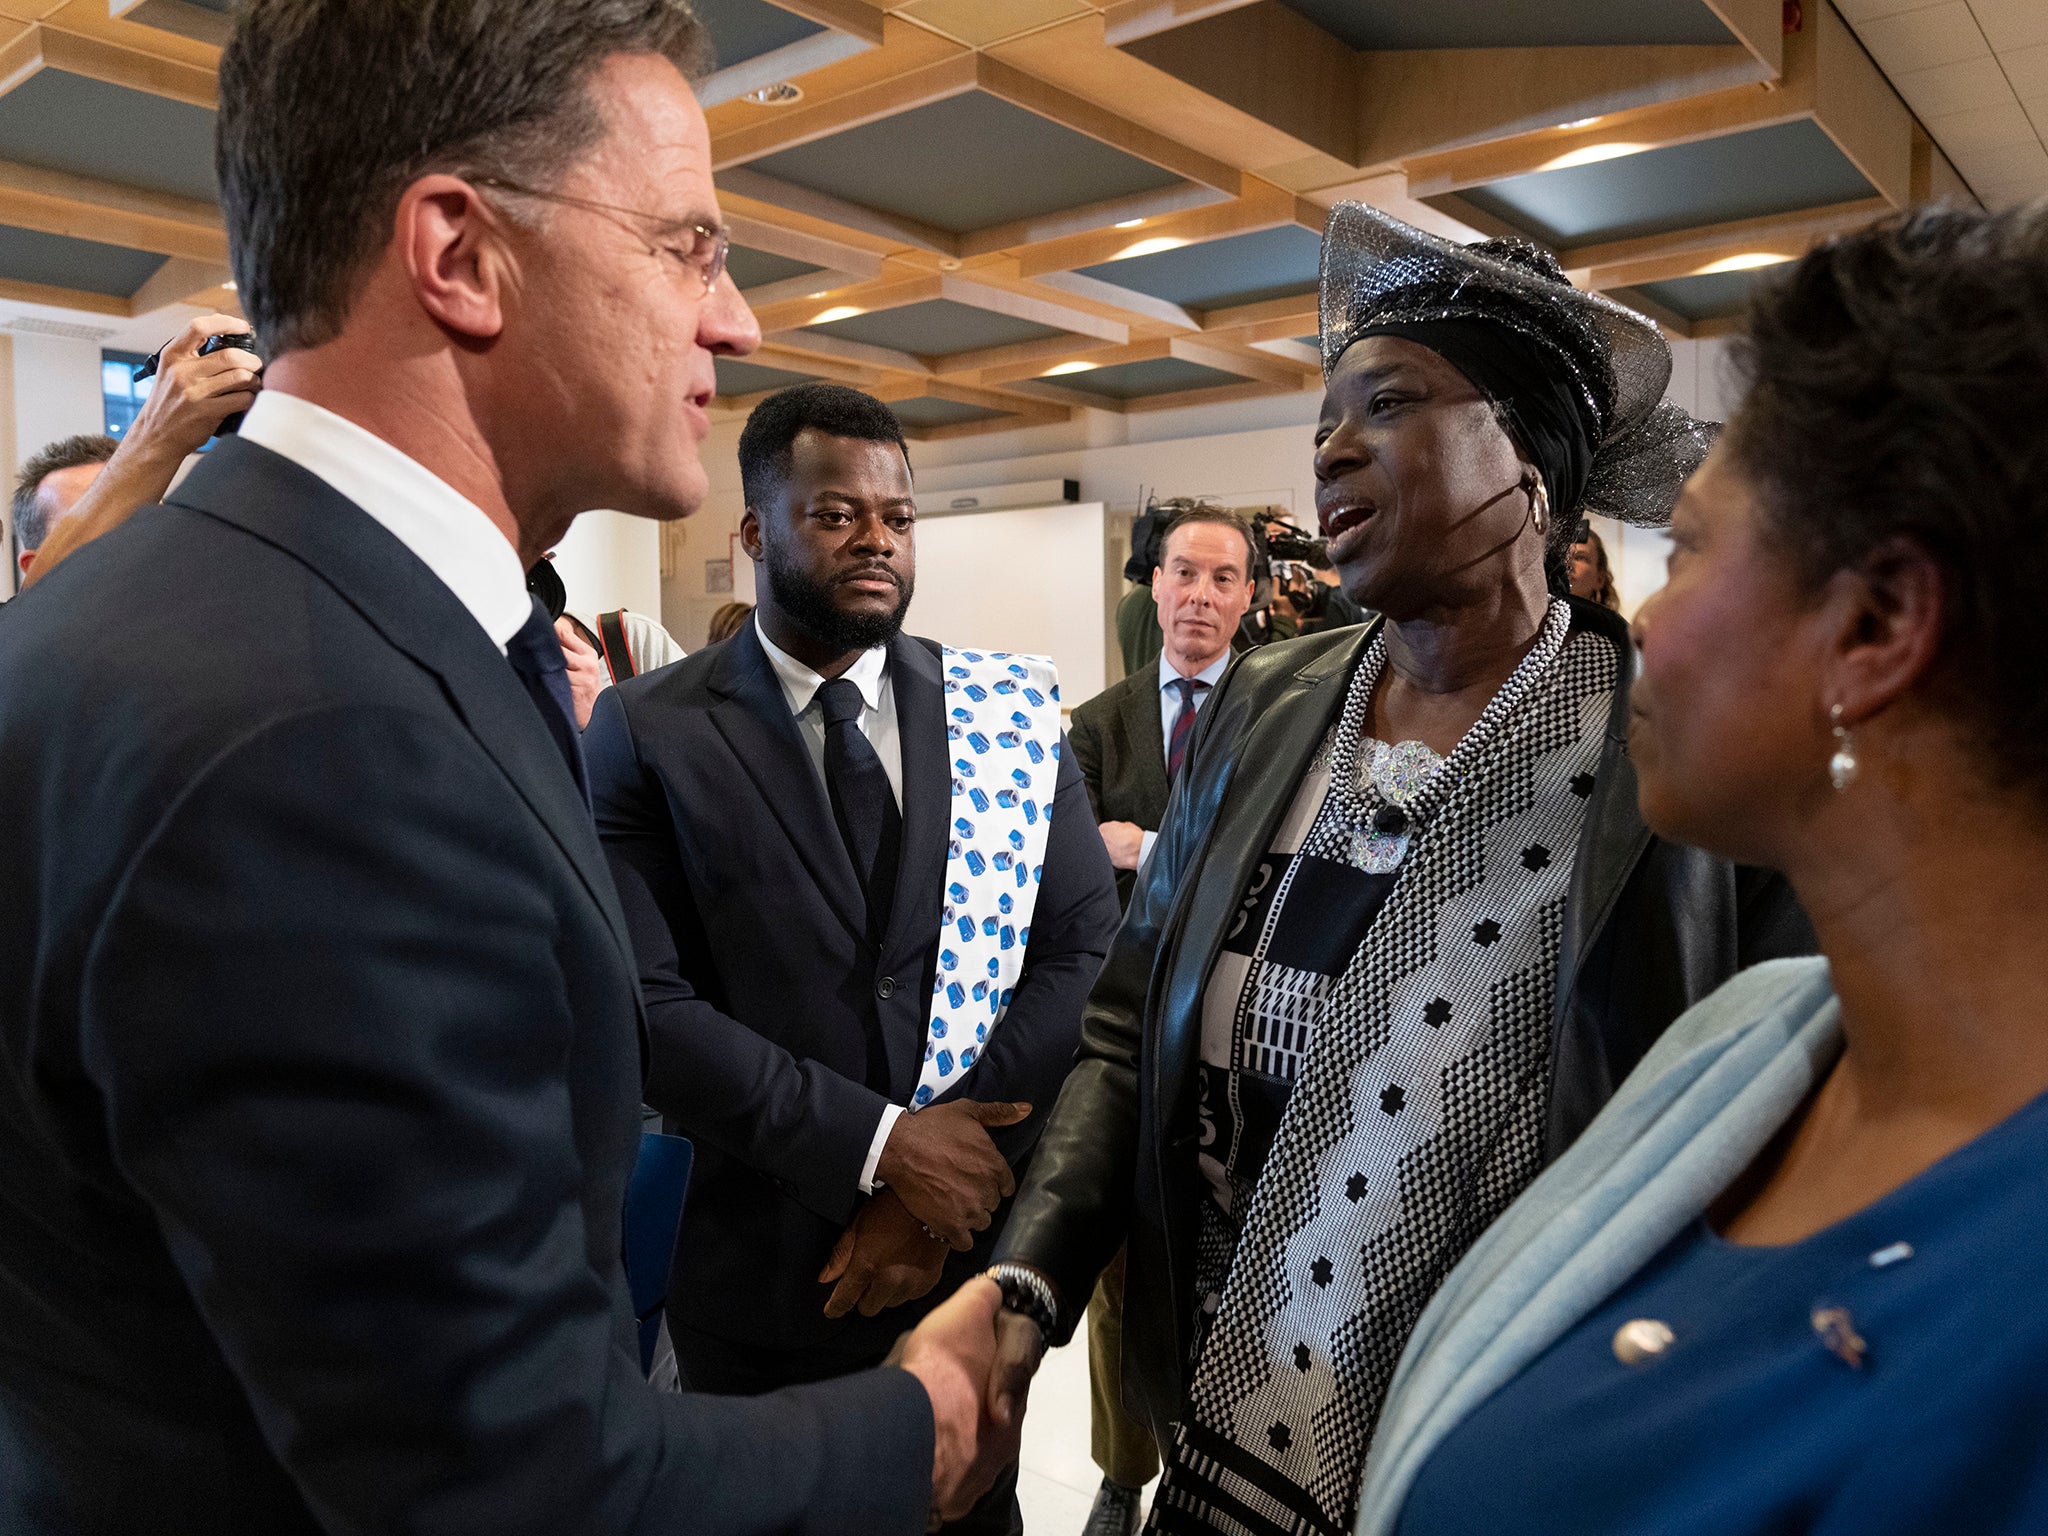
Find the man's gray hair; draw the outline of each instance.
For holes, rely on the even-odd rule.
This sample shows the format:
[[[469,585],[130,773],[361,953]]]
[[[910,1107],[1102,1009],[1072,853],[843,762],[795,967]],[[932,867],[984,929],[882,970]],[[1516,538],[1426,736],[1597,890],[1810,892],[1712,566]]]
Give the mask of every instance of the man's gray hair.
[[[49,533],[48,522],[38,494],[45,479],[53,473],[86,465],[106,463],[118,447],[116,439],[102,434],[79,434],[53,442],[29,458],[22,467],[12,498],[12,522],[17,551],[37,551]]]

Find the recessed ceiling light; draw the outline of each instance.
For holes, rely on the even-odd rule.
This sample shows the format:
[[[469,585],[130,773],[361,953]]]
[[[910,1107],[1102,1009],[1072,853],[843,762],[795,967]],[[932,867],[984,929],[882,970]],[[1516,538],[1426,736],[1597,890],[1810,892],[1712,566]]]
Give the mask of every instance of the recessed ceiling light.
[[[229,279],[220,285],[225,291],[232,292],[238,291],[238,285],[235,280]]]
[[[1562,130],[1574,130],[1592,126],[1601,121],[1600,116],[1596,115],[1565,122],[1557,126]]]
[[[1050,377],[1078,373],[1095,369],[1101,365],[1088,361],[1075,360],[1058,364],[1046,370],[1040,377]]]
[[[1113,227],[1117,229],[1130,229],[1140,227],[1146,222],[1143,217],[1124,220],[1116,222]]]
[[[811,299],[820,299],[828,296],[831,290],[821,290],[808,294],[807,297]]]
[[[807,324],[814,325],[828,323],[857,316],[865,312],[861,306],[841,305],[824,310],[812,318]]]
[[[744,95],[742,99],[759,105],[770,106],[789,105],[803,98],[804,93],[801,87],[789,81],[783,81],[766,86]]]
[[[1784,263],[1792,259],[1788,256],[1770,252],[1750,252],[1724,258],[1699,269],[1698,275],[1703,275],[1747,270]]]
[[[1544,171],[1563,169],[1587,165],[1640,152],[1650,147],[1643,143],[1610,141],[1579,147],[1544,163],[1537,169]]]
[[[1115,253],[1111,260],[1118,260],[1153,254],[1181,247],[1189,243],[1186,239],[1175,237],[1153,237],[1137,241]]]

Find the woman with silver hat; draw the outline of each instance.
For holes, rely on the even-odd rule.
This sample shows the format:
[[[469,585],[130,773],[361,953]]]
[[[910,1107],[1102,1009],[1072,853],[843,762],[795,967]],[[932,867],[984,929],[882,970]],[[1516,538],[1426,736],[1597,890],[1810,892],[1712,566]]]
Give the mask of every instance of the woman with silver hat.
[[[1069,1336],[1101,1267],[1128,1236],[1123,1391],[1170,1452],[1150,1527],[1163,1532],[1334,1533],[1350,1529],[1366,1450],[1388,1380],[1418,1314],[1474,1239],[1578,1133],[1669,1022],[1744,964],[1811,948],[1811,931],[1780,880],[1653,837],[1640,820],[1625,739],[1634,656],[1620,616],[1564,596],[1564,552],[1582,513],[1661,523],[1713,432],[1662,400],[1671,355],[1654,326],[1610,301],[1574,290],[1548,255],[1511,242],[1453,246],[1359,204],[1338,204],[1325,231],[1321,291],[1325,403],[1316,435],[1317,504],[1334,563],[1375,623],[1258,649],[1234,664],[1203,711],[1164,826],[1084,1017],[1083,1045],[997,1251],[1000,1272],[1051,1294],[1051,1342]],[[1039,1329],[1007,1318],[997,1409],[1037,1360]]]

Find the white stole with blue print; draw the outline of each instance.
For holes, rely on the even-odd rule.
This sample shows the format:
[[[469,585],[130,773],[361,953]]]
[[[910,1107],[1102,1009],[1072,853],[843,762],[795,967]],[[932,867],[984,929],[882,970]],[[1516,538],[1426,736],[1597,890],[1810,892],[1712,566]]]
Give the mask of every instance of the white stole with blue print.
[[[1058,778],[1061,732],[1057,670],[1047,657],[946,648],[942,656],[951,775],[951,821],[937,970],[925,1053],[910,1109],[919,1109],[952,1087],[975,1065],[1009,1006],[1026,953]]]

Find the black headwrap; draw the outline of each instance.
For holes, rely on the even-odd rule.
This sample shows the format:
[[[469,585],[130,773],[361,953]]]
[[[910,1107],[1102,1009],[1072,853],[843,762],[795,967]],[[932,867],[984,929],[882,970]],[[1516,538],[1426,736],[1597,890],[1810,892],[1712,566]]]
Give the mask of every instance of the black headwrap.
[[[1390,335],[1411,341],[1441,355],[1502,409],[1512,441],[1543,477],[1553,520],[1569,525],[1585,489],[1600,431],[1584,396],[1553,350],[1502,324],[1478,317],[1381,322],[1363,327],[1357,336]]]

